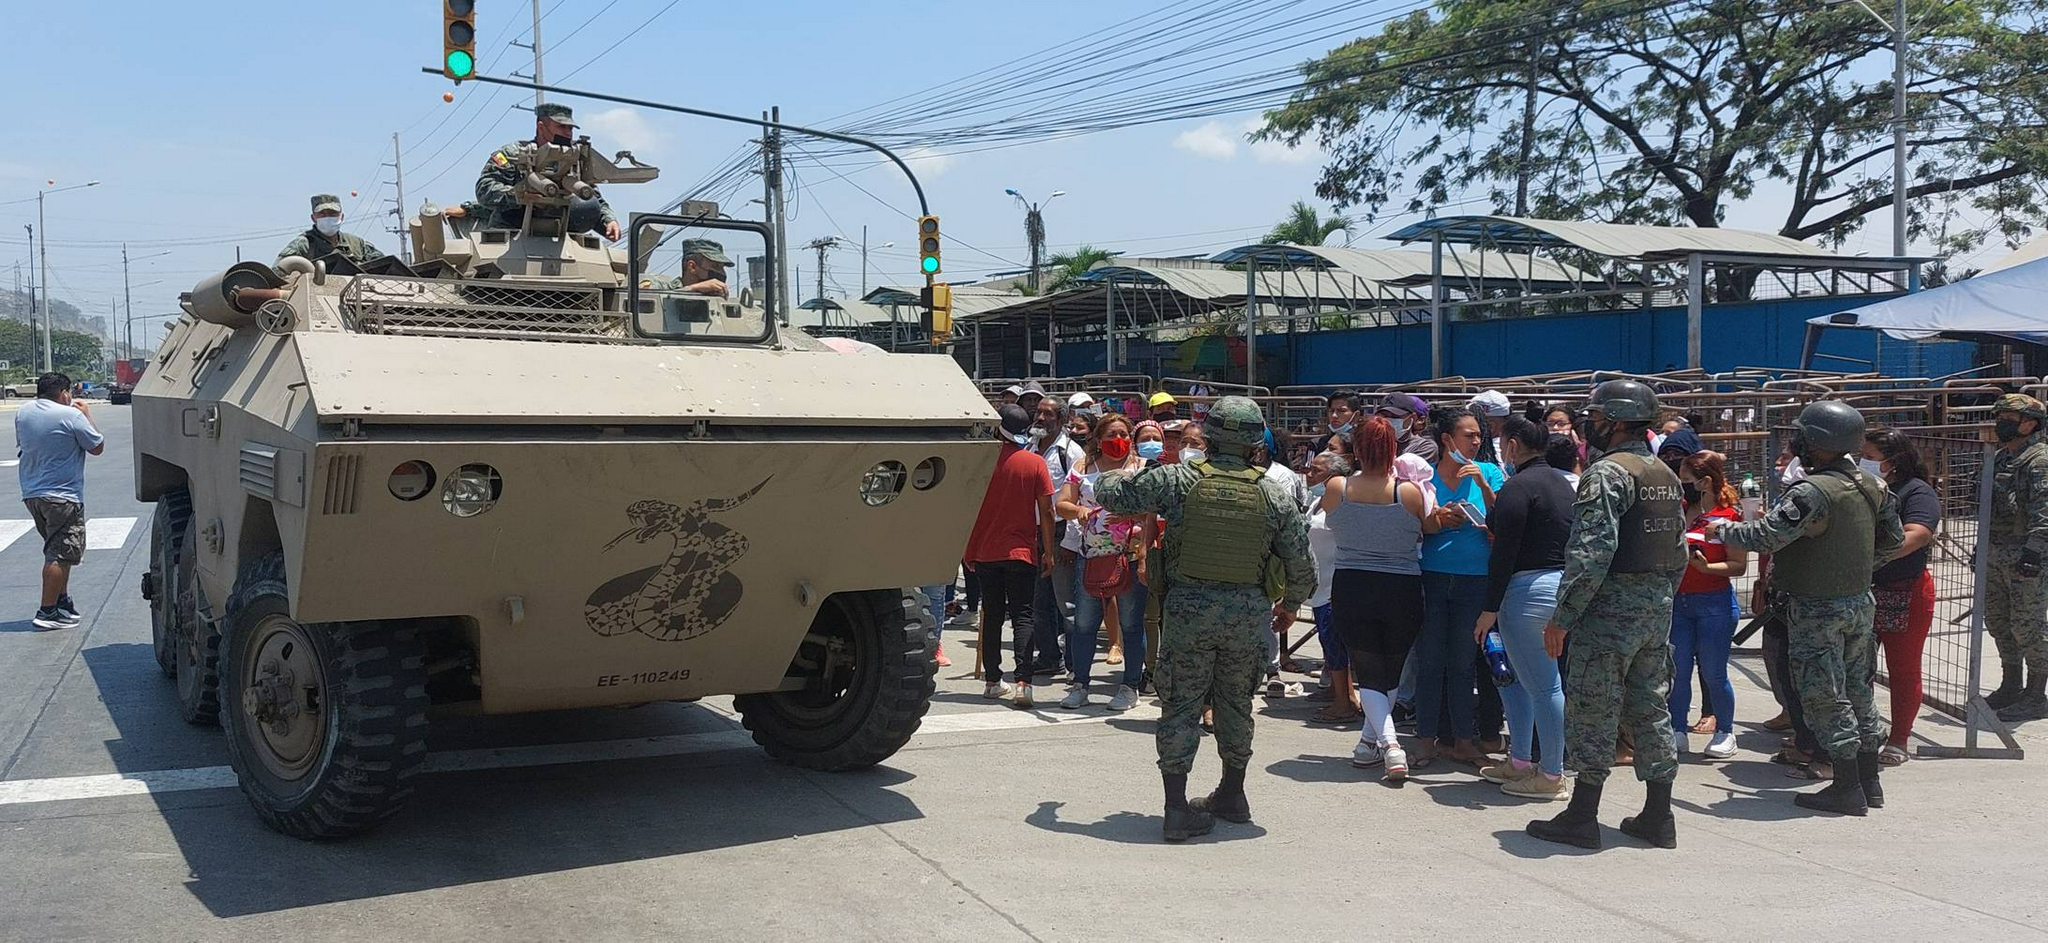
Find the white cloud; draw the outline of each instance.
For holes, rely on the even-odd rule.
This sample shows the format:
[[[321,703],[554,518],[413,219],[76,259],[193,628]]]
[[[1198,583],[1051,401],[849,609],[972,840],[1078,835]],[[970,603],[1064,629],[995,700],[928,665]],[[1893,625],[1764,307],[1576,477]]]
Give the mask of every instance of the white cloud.
[[[1238,150],[1238,137],[1228,128],[1218,121],[1208,121],[1195,128],[1180,134],[1172,141],[1175,147],[1207,159],[1228,161],[1235,157]]]
[[[589,135],[599,153],[610,154],[618,150],[629,150],[644,158],[662,148],[667,140],[667,135],[651,127],[640,113],[630,108],[620,107],[599,112],[581,120],[581,131]]]
[[[1311,146],[1290,147],[1282,141],[1268,140],[1249,143],[1249,151],[1255,160],[1264,164],[1299,165],[1317,160],[1322,155],[1318,148]],[[1243,133],[1248,135],[1264,126],[1263,119],[1252,119],[1242,126]]]
[[[905,152],[902,156],[906,163],[911,165],[913,171],[923,177],[935,177],[942,176],[954,166],[955,156],[939,152],[927,146],[920,146]]]

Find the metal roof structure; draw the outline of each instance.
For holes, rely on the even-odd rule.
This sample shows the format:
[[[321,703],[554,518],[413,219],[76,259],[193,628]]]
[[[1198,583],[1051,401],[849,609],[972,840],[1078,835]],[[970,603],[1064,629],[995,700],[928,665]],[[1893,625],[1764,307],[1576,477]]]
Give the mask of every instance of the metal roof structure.
[[[1462,215],[1416,221],[1387,238],[1404,243],[1437,239],[1447,243],[1514,248],[1578,248],[1608,258],[1639,261],[1677,258],[1696,253],[1733,253],[1776,256],[1833,256],[1821,248],[1784,236],[1728,228],[1674,227],[1555,220],[1487,215]]]
[[[1376,250],[1344,247],[1261,244],[1225,250],[1214,257],[1217,262],[1232,263],[1254,260],[1260,266],[1322,266],[1388,285],[1413,286],[1429,284],[1432,276],[1431,255],[1426,251],[1399,249]],[[1588,274],[1548,259],[1497,252],[1482,252],[1465,262],[1466,274],[1502,283],[1577,284],[1588,278]]]

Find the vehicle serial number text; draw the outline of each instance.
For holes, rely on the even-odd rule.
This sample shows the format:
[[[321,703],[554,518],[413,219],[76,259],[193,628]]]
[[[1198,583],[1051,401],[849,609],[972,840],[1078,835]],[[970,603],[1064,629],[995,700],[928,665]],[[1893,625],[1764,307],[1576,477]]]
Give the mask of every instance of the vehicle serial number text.
[[[618,674],[601,676],[597,679],[596,687],[606,687],[645,684],[655,684],[684,681],[690,679],[691,673],[688,669],[649,671],[623,675]]]

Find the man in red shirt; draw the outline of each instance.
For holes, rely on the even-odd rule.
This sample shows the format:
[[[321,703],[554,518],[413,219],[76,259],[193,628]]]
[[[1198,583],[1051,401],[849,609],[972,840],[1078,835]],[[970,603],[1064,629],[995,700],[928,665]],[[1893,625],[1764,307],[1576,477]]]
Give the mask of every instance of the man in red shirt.
[[[1032,415],[1016,403],[1000,406],[1002,448],[963,558],[977,575],[983,595],[983,621],[979,641],[985,682],[984,697],[996,699],[1012,693],[1015,707],[1032,707],[1030,678],[1035,655],[1034,591],[1041,575],[1049,575],[1055,557],[1053,485],[1046,461],[1032,448]],[[1016,664],[1014,689],[1002,683],[1001,631],[1006,614],[1012,625]]]

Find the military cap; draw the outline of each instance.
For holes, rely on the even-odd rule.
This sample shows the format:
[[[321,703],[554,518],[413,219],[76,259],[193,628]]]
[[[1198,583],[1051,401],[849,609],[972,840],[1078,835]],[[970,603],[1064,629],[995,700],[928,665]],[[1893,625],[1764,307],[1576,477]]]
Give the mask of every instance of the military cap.
[[[545,103],[537,106],[533,109],[537,119],[545,119],[571,127],[576,127],[572,109],[566,105],[555,103]]]
[[[733,265],[731,259],[726,256],[720,243],[709,239],[684,239],[681,244],[684,258],[694,257],[721,265]]]
[[[315,194],[311,198],[312,213],[316,215],[324,211],[342,212],[342,205],[338,196],[331,194]]]
[[[2001,396],[1995,403],[1994,412],[2010,411],[2019,413],[2024,417],[2038,419],[2048,419],[2048,407],[2034,397],[2022,394],[2013,393]]]

